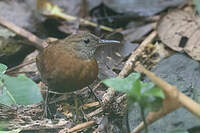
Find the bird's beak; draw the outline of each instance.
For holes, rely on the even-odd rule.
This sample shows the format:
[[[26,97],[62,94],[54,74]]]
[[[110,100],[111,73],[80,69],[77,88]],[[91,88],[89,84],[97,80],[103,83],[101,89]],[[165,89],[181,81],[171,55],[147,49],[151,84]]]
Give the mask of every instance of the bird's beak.
[[[100,38],[99,43],[100,44],[109,44],[120,43],[120,41],[112,40],[101,40]]]

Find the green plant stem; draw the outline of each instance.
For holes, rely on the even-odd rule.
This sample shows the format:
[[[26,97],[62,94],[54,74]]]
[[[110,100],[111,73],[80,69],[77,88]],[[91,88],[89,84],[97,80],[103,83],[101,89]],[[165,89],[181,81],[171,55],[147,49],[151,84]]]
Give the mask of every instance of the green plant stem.
[[[146,122],[144,110],[144,107],[142,105],[138,105],[140,106],[140,110],[142,111],[140,111],[142,119],[144,123],[145,133],[148,133],[148,126]]]

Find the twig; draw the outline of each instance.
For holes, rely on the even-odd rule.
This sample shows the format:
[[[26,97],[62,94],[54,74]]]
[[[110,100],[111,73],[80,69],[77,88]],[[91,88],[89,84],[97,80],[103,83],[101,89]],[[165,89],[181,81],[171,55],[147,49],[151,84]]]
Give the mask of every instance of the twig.
[[[41,9],[44,10],[48,11],[42,14],[44,15],[54,17],[61,18],[65,20],[72,21],[78,20],[77,19],[77,17],[73,16],[70,15],[63,12],[61,8],[60,8],[56,5],[51,2],[47,1],[43,2],[37,1],[37,9],[39,10]],[[101,29],[112,32],[115,31],[111,28],[106,26],[100,25],[97,24],[87,20],[80,18],[80,24],[85,25],[87,25],[95,27],[99,27]]]
[[[118,77],[123,77],[127,75],[128,75],[128,73],[132,70],[136,60],[136,57],[140,55],[141,52],[145,49],[146,45],[153,41],[153,39],[157,36],[157,32],[156,31],[152,31],[154,32],[150,32],[152,33],[146,37],[146,38],[135,51],[133,51],[131,55],[125,65],[122,70],[119,74]],[[115,90],[112,88],[108,88],[107,92],[103,95],[102,101],[104,104],[105,106],[110,100],[111,102],[111,97],[112,99],[115,93]]]
[[[56,123],[52,124],[54,123],[50,124],[47,124],[43,122],[45,120],[40,121],[39,119],[37,122],[38,123],[32,123],[24,125],[20,127],[22,130],[23,131],[28,131],[33,130],[31,131],[36,130],[48,130],[52,129],[50,130],[55,129],[56,130],[61,129],[65,127],[67,123],[67,121],[64,122],[60,124],[54,124]]]
[[[123,77],[129,74],[130,71],[133,70],[133,67],[136,60],[136,56],[137,58],[145,48],[147,44],[151,43],[156,36],[157,36],[157,32],[156,31],[152,31],[154,32],[151,32],[151,34],[149,34],[146,38],[135,51],[133,51],[127,62],[126,62],[124,67],[120,73],[119,72],[119,77]]]
[[[103,108],[101,107],[92,112],[86,115],[88,119],[89,118],[90,118],[102,112],[103,112]]]
[[[6,71],[6,75],[7,74],[15,70],[23,67],[27,65],[31,64],[35,62],[35,59],[32,59],[32,60],[25,62],[17,66],[11,68]]]
[[[99,27],[101,29],[112,32],[115,31],[111,28],[106,26],[100,25],[97,24],[84,19],[80,18],[80,24],[89,25],[95,27]],[[77,18],[73,16],[67,15],[69,14],[61,13],[60,12],[59,17],[66,20],[74,21],[78,19]],[[58,16],[58,14],[54,13],[56,14],[51,14],[57,16]]]
[[[91,103],[82,105],[83,109],[85,110],[89,108],[95,107],[100,105],[99,102],[95,102]]]
[[[16,25],[15,24],[8,21],[1,17],[0,18],[0,25],[2,25],[2,26],[7,28],[17,34],[25,38],[31,42],[33,42],[28,45],[31,45],[37,48],[38,50],[42,50],[44,47],[45,46],[47,45],[46,42],[36,36],[30,32]]]
[[[88,119],[83,109],[84,108],[80,108],[81,112],[82,113],[85,120],[88,121]]]
[[[116,101],[118,104],[125,100],[126,100],[126,94],[123,94],[123,95],[117,98]]]
[[[62,130],[58,133],[64,133],[65,132],[69,133],[78,131],[86,128],[96,123],[94,122],[96,121],[91,121],[87,122],[79,124],[72,128],[68,129],[64,129],[64,131]]]
[[[99,85],[100,86],[102,82],[100,82],[93,87],[93,91],[95,91],[98,87],[99,89]]]

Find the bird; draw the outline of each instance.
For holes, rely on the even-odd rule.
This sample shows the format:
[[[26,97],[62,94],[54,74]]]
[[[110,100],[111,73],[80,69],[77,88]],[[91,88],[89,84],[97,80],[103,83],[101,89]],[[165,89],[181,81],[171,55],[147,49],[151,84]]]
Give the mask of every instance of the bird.
[[[119,41],[111,40],[103,40],[96,36],[88,32],[83,32],[81,33],[73,34],[62,40],[58,40],[49,45],[40,52],[36,58],[36,63],[41,76],[42,81],[53,91],[62,93],[75,91],[83,88],[87,86],[92,83],[96,78],[97,80],[98,70],[98,65],[94,55],[97,48],[103,45],[111,43],[119,43]]]
[[[42,81],[47,85],[49,90],[56,92],[63,93],[71,92],[79,90],[91,84],[93,81],[97,79],[99,68],[98,70],[98,65],[96,60],[94,56],[97,48],[103,45],[113,43],[119,43],[119,41],[113,40],[103,40],[96,36],[88,32],[80,32],[82,33],[73,34],[69,36],[62,40],[58,40],[53,42],[53,43],[48,45],[48,46],[41,50],[36,58],[36,64],[41,76]]]

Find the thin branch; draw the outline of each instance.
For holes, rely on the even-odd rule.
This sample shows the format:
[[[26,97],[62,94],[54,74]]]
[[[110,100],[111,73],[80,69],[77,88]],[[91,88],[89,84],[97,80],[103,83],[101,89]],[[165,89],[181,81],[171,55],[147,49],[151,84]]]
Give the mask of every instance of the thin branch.
[[[67,130],[68,133],[75,132],[86,128],[96,123],[94,122],[96,121],[90,121],[83,123],[79,124],[72,128],[68,129]],[[60,130],[60,132],[61,132],[61,131]]]
[[[2,25],[2,26],[7,28],[12,31],[18,35],[19,35],[25,38],[31,42],[33,42],[29,44],[32,45],[38,49],[38,50],[42,50],[44,47],[45,45],[46,47],[46,42],[43,40],[39,38],[30,32],[18,26],[13,23],[6,20],[2,17],[0,17],[0,25]]]
[[[131,55],[125,64],[125,65],[122,70],[119,74],[118,77],[123,77],[129,74],[129,72],[133,70],[133,67],[135,63],[136,59],[145,48],[147,44],[151,43],[156,36],[157,36],[157,32],[156,31],[152,31],[154,32],[151,32],[151,34],[149,34],[146,38],[135,51],[133,51]],[[111,97],[112,99],[115,93],[115,90],[112,88],[108,88],[107,93],[104,94],[102,100],[102,101],[104,104],[105,106],[110,100],[111,102]]]

